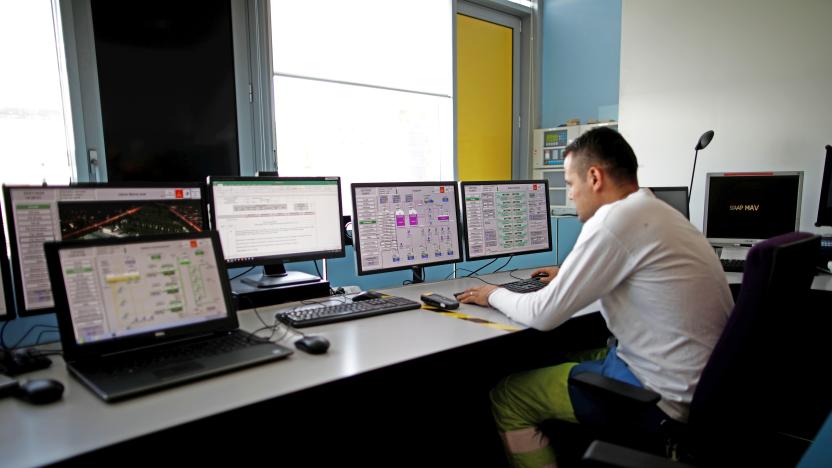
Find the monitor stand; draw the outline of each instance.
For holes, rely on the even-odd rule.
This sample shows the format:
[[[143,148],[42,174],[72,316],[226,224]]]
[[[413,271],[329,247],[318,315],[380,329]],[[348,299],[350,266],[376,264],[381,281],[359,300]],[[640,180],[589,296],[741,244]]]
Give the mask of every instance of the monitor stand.
[[[315,283],[321,281],[320,277],[298,271],[287,271],[283,263],[281,262],[271,265],[265,265],[261,276],[244,277],[241,281],[245,284],[259,288],[272,288],[311,283]]]
[[[413,274],[412,284],[424,283],[425,273],[423,267],[414,266],[411,267]]]

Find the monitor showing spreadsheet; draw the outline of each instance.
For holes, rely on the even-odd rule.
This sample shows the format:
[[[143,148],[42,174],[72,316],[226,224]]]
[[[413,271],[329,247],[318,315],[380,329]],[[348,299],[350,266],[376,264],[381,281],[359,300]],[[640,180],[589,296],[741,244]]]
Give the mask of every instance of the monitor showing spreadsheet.
[[[243,278],[243,282],[262,288],[283,286],[319,281],[321,277],[296,271],[286,271],[283,262],[343,257],[345,252],[342,231],[340,177],[210,177],[208,184],[211,192],[210,209],[213,228],[219,232],[227,267],[254,266],[265,266],[264,275]]]

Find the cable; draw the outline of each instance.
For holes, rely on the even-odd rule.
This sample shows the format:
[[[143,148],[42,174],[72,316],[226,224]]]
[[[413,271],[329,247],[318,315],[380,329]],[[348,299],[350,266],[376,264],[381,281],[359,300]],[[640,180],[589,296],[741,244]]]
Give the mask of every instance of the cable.
[[[515,269],[508,272],[510,276],[511,277],[518,280],[525,280],[529,278],[524,278],[516,276],[513,274],[518,270]]]
[[[60,338],[60,334],[59,330],[56,329],[52,330],[44,330],[39,333],[37,338],[35,342],[35,346],[41,344],[41,340],[44,334],[52,333],[56,333]]]
[[[505,263],[501,266],[492,272],[493,273],[499,272],[502,268],[506,267],[511,260],[513,259],[513,255],[511,255]]]
[[[465,277],[470,277],[476,274],[481,270],[489,266],[496,261],[499,257],[493,259],[489,262],[472,272],[468,275]],[[467,270],[465,271],[469,271],[471,270]]]
[[[39,328],[47,328],[51,331],[58,332],[58,327],[50,325],[40,324],[36,324],[29,328],[23,335],[14,345],[9,348],[3,348],[6,350],[10,350],[17,349],[33,331]]]
[[[490,282],[485,280],[478,276],[473,276],[475,272],[473,272],[470,270],[462,268],[458,268],[458,270],[466,271],[471,272],[471,275],[465,276],[462,278],[469,278],[476,279],[486,284],[499,286],[499,284],[493,283]]]
[[[231,281],[247,274],[255,268],[255,266],[252,266],[243,272],[230,278],[229,281]]]
[[[1,347],[3,351],[10,349],[6,346],[5,342],[4,337],[5,330],[9,322],[7,321],[3,323],[2,327],[0,327],[0,349]]]
[[[319,278],[323,278],[323,276],[321,274],[321,272],[318,265],[317,260],[313,260],[313,263],[314,265]]]

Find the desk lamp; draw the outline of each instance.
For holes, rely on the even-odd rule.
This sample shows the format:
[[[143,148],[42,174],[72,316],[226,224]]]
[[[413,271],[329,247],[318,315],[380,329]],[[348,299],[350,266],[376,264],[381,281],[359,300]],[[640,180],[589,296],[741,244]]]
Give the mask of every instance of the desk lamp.
[[[690,214],[690,200],[692,192],[695,169],[698,155],[698,151],[707,147],[711,141],[714,135],[714,130],[709,130],[702,134],[697,143],[695,147],[695,154],[693,167],[692,171],[691,180],[688,192],[688,197],[687,201],[688,207],[688,211]]]

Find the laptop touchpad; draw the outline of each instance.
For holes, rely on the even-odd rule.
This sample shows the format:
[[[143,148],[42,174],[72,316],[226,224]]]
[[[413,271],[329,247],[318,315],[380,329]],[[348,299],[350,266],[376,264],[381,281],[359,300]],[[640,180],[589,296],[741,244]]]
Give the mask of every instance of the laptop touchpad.
[[[196,361],[190,361],[167,367],[153,371],[153,375],[159,378],[168,378],[185,373],[201,370],[204,366]]]

